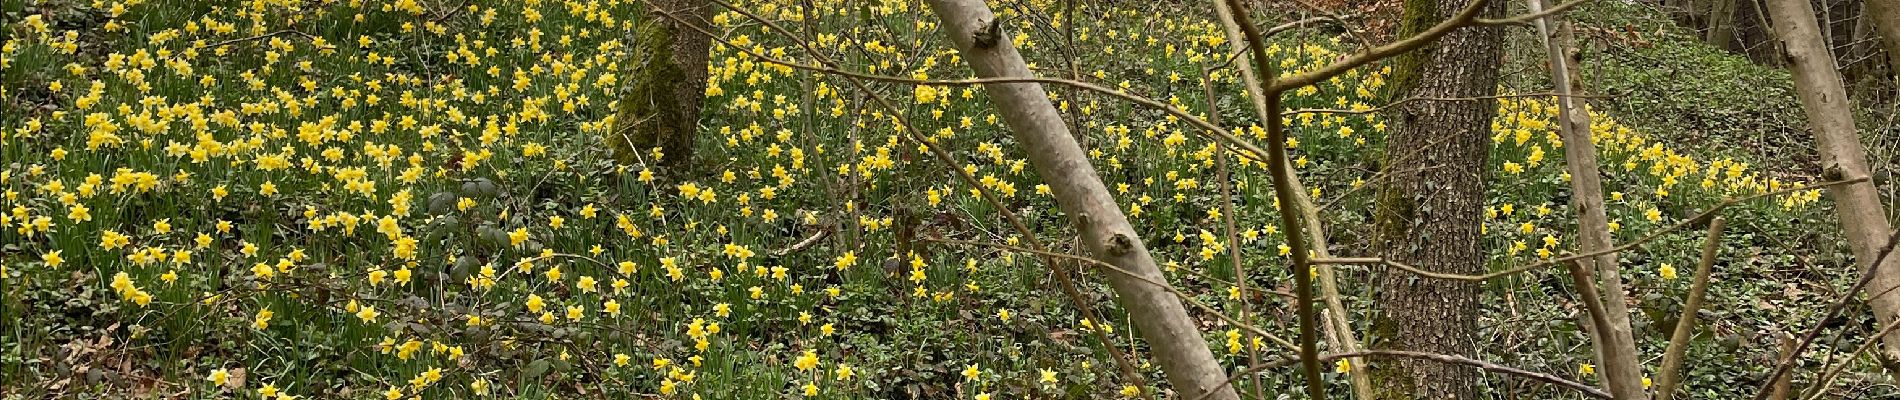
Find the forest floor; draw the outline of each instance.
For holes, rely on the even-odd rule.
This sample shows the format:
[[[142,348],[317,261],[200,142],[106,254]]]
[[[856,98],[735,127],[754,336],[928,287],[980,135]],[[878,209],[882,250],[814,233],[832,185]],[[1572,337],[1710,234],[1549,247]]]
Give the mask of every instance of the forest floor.
[[[1082,299],[1101,319],[1083,319],[1038,257],[1006,249],[1036,237],[1060,252],[1077,253],[1068,223],[979,88],[874,83],[865,94],[840,77],[810,74],[758,58],[813,63],[796,41],[741,13],[717,9],[706,111],[691,172],[615,164],[608,149],[616,93],[633,78],[626,39],[642,6],[615,0],[392,1],[2,0],[0,66],[0,336],[0,398],[853,398],[1107,398],[1167,389],[1098,270],[1083,274]],[[1580,7],[1597,142],[1617,241],[1630,241],[1676,225],[1720,202],[1818,182],[1786,74],[1703,46],[1644,9],[1616,1]],[[1180,120],[1109,96],[1049,88],[1175,286],[1205,308],[1192,310],[1220,360],[1233,368],[1290,354],[1276,342],[1244,334],[1214,311],[1290,338],[1296,330],[1286,297],[1291,276],[1265,168],[1233,162],[1230,194],[1223,194],[1214,145]],[[1810,327],[1855,276],[1820,191],[1804,190],[1738,204],[1723,211],[1731,222],[1683,385],[1695,399],[1752,395],[1772,363],[1778,336]],[[1097,83],[1217,119],[1241,136],[1259,139],[1220,31],[1199,8],[1174,4],[1084,4],[1065,17],[1058,1],[1003,2],[1007,33],[1043,74]],[[1379,113],[1387,68],[1374,64],[1290,95],[1290,151],[1341,256],[1364,256],[1388,122]],[[1483,240],[1494,271],[1574,250],[1575,222],[1550,98],[1512,95],[1498,100]],[[928,10],[907,2],[745,0],[737,5],[795,33],[850,70],[920,79],[969,77]],[[1545,270],[1486,282],[1482,359],[1594,384],[1591,355],[1568,277]],[[1640,351],[1659,358],[1680,309],[1703,233],[1692,225],[1622,255]],[[1814,384],[1821,366],[1846,361],[1847,371],[1826,394],[1894,394],[1871,358],[1848,353],[1874,329],[1869,313],[1850,309],[1799,364],[1796,388]],[[1270,53],[1285,71],[1312,69],[1355,49],[1354,36],[1324,27],[1275,37]],[[1514,32],[1502,94],[1546,92],[1541,43]],[[1357,330],[1364,333],[1372,269],[1342,266],[1338,280]],[[1487,375],[1483,390],[1503,398],[1577,398],[1535,382]],[[1243,392],[1290,393],[1299,375],[1288,369],[1237,382]],[[896,115],[955,156],[957,165],[937,164],[901,131]],[[1876,159],[1895,159],[1891,123],[1869,134]],[[1337,396],[1365,366],[1339,365],[1324,377]],[[1137,357],[1135,379],[1118,374],[1110,346]],[[1023,216],[1034,230],[1016,233],[1000,219],[1001,207]],[[1865,105],[1864,120],[1890,122],[1893,111]],[[950,178],[953,167],[979,178],[974,186]],[[870,95],[894,100],[898,109],[879,108]]]

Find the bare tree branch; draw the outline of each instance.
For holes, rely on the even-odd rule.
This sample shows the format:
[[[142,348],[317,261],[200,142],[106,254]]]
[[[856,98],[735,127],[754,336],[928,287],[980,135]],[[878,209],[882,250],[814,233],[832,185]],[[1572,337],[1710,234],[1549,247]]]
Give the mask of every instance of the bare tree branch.
[[[1331,21],[1343,27],[1349,27],[1344,16],[1334,15],[1311,17],[1288,22],[1268,28],[1263,34],[1264,37],[1270,38],[1280,33],[1301,28],[1317,22]],[[1233,65],[1236,61],[1249,54],[1244,47],[1244,43],[1236,43],[1238,49],[1222,57],[1222,62],[1211,67],[1211,69],[1223,69]],[[1356,39],[1361,40],[1363,45],[1371,46],[1370,42],[1364,42],[1364,38],[1359,35],[1354,31],[1348,28],[1348,32]],[[1237,40],[1229,40],[1233,42],[1244,42]]]
[[[773,252],[778,256],[785,256],[808,248],[818,243],[823,239],[829,236],[832,230],[833,229],[822,229],[808,237],[796,243],[789,247]]]
[[[1569,95],[1582,91],[1580,65],[1573,65],[1568,53],[1573,47],[1574,30],[1570,23],[1561,23],[1553,17],[1534,19],[1535,30],[1545,47],[1558,107],[1561,142],[1575,144],[1563,147],[1566,172],[1572,193],[1571,202],[1578,214],[1578,249],[1587,252],[1613,247],[1614,237],[1609,227],[1595,142],[1592,137],[1591,116],[1584,104]],[[1589,331],[1596,357],[1603,370],[1603,384],[1620,400],[1647,400],[1650,394],[1642,381],[1644,373],[1635,342],[1618,257],[1614,252],[1571,262],[1572,265],[1594,267],[1572,272],[1579,277],[1595,276],[1595,282],[1578,281],[1579,287],[1590,289],[1585,294],[1599,293],[1590,305],[1603,317],[1593,319],[1596,328]],[[1528,0],[1527,5],[1532,14],[1542,14],[1545,0]]]
[[[1570,0],[1549,9],[1500,19],[1477,19],[1473,21],[1473,25],[1485,26],[1500,25],[1528,25],[1533,21],[1565,12],[1571,8],[1581,4],[1589,0]]]
[[[1242,256],[1241,248],[1237,233],[1232,180],[1227,163],[1225,146],[1217,142],[1214,160],[1217,184],[1221,198],[1222,219],[1227,247],[1235,278],[1234,287],[1239,301],[1238,320],[1250,322],[1247,314],[1248,300],[1246,283],[1249,279]],[[1218,105],[1211,74],[1207,69],[1203,67],[1202,72],[1203,89],[1209,108],[1209,121],[1219,125]],[[1248,345],[1248,368],[1259,366],[1258,350]],[[1258,376],[1254,376],[1252,382],[1256,397],[1264,397],[1263,388]],[[1246,338],[1251,342],[1252,336]]]
[[[1689,344],[1693,337],[1696,323],[1710,279],[1711,272],[1720,244],[1722,231],[1725,225],[1725,219],[1718,217],[1711,220],[1692,285],[1684,304],[1670,341],[1665,351],[1656,387],[1656,399],[1667,400],[1673,398],[1675,390],[1681,382],[1679,375],[1681,366]]]
[[[1554,97],[1589,98],[1610,98],[1606,96],[1574,95],[1567,95],[1557,92],[1541,92],[1535,93],[1485,96],[1447,98],[1445,97],[1410,97],[1375,107],[1363,109],[1346,109],[1312,108],[1298,109],[1283,111],[1282,116],[1292,116],[1309,113],[1340,114],[1366,114],[1379,113],[1406,103],[1418,101],[1472,101],[1509,98]]]
[[[1164,274],[1094,167],[1041,84],[987,84],[982,87],[1004,123],[1028,155],[1029,163],[1046,182],[1057,204],[1095,258],[1149,278],[1165,280]],[[1175,389],[1186,395],[1196,395],[1211,390],[1217,399],[1238,400],[1238,394],[1230,388],[1210,389],[1213,382],[1224,377],[1223,369],[1179,299],[1129,276],[1109,275],[1107,280],[1151,350],[1149,354]],[[964,63],[979,77],[1026,77],[1035,75],[984,0],[927,0],[928,6],[943,24],[942,29]]]
[[[1344,28],[1348,35],[1357,41],[1363,46],[1372,47],[1372,42],[1365,37],[1358,29],[1352,29],[1348,21],[1351,16],[1339,13],[1333,10],[1327,8],[1321,7],[1310,0],[1293,0],[1299,5],[1320,14],[1325,18],[1334,22]],[[1272,36],[1271,32],[1268,36]]]
[[[1453,17],[1437,24],[1417,35],[1395,42],[1365,50],[1320,68],[1288,77],[1280,78],[1266,89],[1271,93],[1276,93],[1316,84],[1324,80],[1343,74],[1349,70],[1429,44],[1456,29],[1470,24],[1483,9],[1488,0],[1473,0],[1466,7]]]
[[[1818,24],[1812,4],[1804,0],[1768,0],[1765,7],[1781,47],[1779,53],[1789,66],[1795,89],[1820,158],[1819,163],[1828,179],[1872,177],[1872,165],[1869,161],[1836,61],[1824,41],[1830,35],[1824,27],[1832,24]],[[1843,185],[1827,190],[1839,224],[1869,292],[1885,291],[1900,285],[1900,260],[1880,256],[1883,240],[1890,249],[1894,231],[1876,184],[1870,181],[1864,184]],[[1900,297],[1870,296],[1866,300],[1878,325],[1900,324]],[[1900,379],[1900,338],[1886,337],[1880,350],[1875,353],[1890,378]],[[1809,338],[1804,338],[1796,353],[1807,345]],[[1874,258],[1873,264],[1858,264]],[[1841,296],[1843,300],[1854,296]]]
[[[193,47],[194,50],[198,49],[215,48],[231,44],[265,39],[288,35],[292,35],[300,37],[313,42],[320,37],[294,29],[285,29],[267,33],[240,38],[231,39]],[[329,50],[334,50],[335,46],[325,46],[318,49]]]
[[[1290,350],[1297,350],[1299,346],[1288,340],[1267,332],[1259,327],[1242,322],[1226,315],[1218,310],[1196,300],[1193,296],[1165,283],[1157,281],[1096,259],[1077,255],[1018,247],[1004,244],[937,238],[923,238],[922,240],[939,243],[986,247],[1073,260],[1098,267],[1105,270],[1140,280],[1154,286],[1166,289],[1185,301],[1229,324],[1259,336],[1265,337]]]
[[[1333,21],[1345,27],[1346,22],[1342,19],[1330,16],[1324,16],[1322,17],[1311,17],[1288,22],[1268,28],[1262,35],[1266,37],[1271,37],[1280,33],[1303,27],[1313,23],[1325,21]],[[1244,54],[1238,52],[1229,57],[1237,57]]]
[[[1900,328],[1900,324],[1890,324],[1862,343],[1849,353],[1850,357],[1831,367],[1824,368],[1824,372],[1820,375],[1812,388],[1808,390],[1809,395],[1805,400],[1818,400],[1832,387],[1835,380],[1846,367],[1852,363],[1854,356],[1866,352],[1880,343],[1882,339]]]
[[[1355,264],[1359,265],[1376,264],[1383,265],[1429,278],[1466,281],[1484,281],[1495,278],[1545,268],[1574,260],[1592,257],[1602,254],[1628,250],[1658,239],[1666,234],[1695,224],[1710,218],[1719,211],[1733,205],[1762,198],[1838,185],[1858,183],[1869,180],[1864,177],[1855,179],[1820,183],[1773,191],[1755,195],[1726,200],[1703,212],[1668,227],[1654,231],[1637,240],[1604,250],[1579,254],[1569,254],[1552,259],[1481,275],[1470,275],[1443,273],[1428,271],[1406,264],[1379,258],[1335,258],[1314,260],[1315,263],[1342,265]]]
[[[1263,96],[1266,120],[1268,167],[1273,178],[1272,189],[1279,204],[1293,204],[1295,194],[1290,183],[1292,174],[1287,161],[1284,122],[1278,111],[1281,107],[1282,90],[1273,90],[1278,74],[1267,53],[1267,49],[1258,27],[1253,25],[1247,9],[1237,0],[1225,0],[1235,24],[1241,28],[1249,45],[1265,91]],[[1294,306],[1299,326],[1300,362],[1309,399],[1324,400],[1326,396],[1318,359],[1316,317],[1312,302],[1315,298],[1311,273],[1311,255],[1303,233],[1306,228],[1302,220],[1293,212],[1278,212],[1291,254],[1293,279],[1298,303]]]
[[[1345,351],[1357,351],[1359,345],[1348,319],[1349,313],[1340,298],[1333,269],[1330,265],[1319,265],[1316,269],[1321,298],[1330,314],[1327,321],[1335,347]],[[1275,182],[1290,187],[1303,222],[1309,226],[1310,245],[1320,257],[1330,257],[1325,233],[1316,210],[1296,174],[1288,174],[1285,180]],[[1267,98],[1279,95],[1266,93],[1262,81],[1267,78],[1258,72],[1252,63],[1243,62],[1236,64],[1248,101],[1252,106],[1257,120],[1263,123],[1280,118],[1275,116],[1276,111],[1269,108]],[[1213,0],[1215,18],[1220,25],[1235,56],[1250,54],[1254,41],[1249,41],[1234,16],[1237,11],[1223,0]],[[1356,398],[1372,398],[1374,394],[1369,377],[1364,374],[1351,374],[1350,379]],[[1207,79],[1206,90],[1212,116],[1218,116],[1211,79]],[[1345,23],[1339,16],[1322,9],[1336,22]],[[1299,1],[1304,5],[1311,6],[1304,0]],[[1348,360],[1349,363],[1358,362],[1362,360]]]
[[[1855,296],[1840,296],[1827,310],[1811,329],[1804,333],[1793,349],[1782,357],[1771,374],[1766,379],[1754,399],[1763,400],[1769,395],[1772,384],[1791,369],[1796,358],[1805,350],[1827,325],[1826,322],[1836,317],[1844,310],[1847,303],[1853,300]],[[1887,243],[1873,260],[1870,268],[1862,274],[1859,280],[1844,293],[1857,293],[1867,286],[1879,272],[1879,268],[1900,243],[1900,233],[1889,237]],[[1882,334],[1871,339],[1877,342],[1886,335]]]

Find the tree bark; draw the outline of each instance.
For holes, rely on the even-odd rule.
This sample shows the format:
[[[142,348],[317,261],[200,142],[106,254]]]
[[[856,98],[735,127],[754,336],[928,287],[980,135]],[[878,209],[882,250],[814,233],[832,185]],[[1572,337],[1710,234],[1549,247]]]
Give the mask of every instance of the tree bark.
[[[1166,278],[1088,160],[1040,85],[1032,83],[985,84],[984,89],[1015,136],[1023,145],[1040,177],[1050,186],[1060,208],[1071,217],[1084,242],[1097,259],[1156,282],[1166,282]],[[1179,299],[1170,290],[1130,276],[1106,274],[1109,281],[1180,398],[1201,398],[1234,400],[1238,398],[1227,377]],[[951,42],[979,77],[1029,77],[1033,76],[993,13],[982,0],[929,0],[928,4],[942,21]]]
[[[708,57],[711,39],[682,23],[691,23],[702,28],[709,27],[707,16],[710,12],[710,3],[704,0],[648,0],[653,7],[673,12],[682,22],[652,14],[639,22],[635,29],[627,58],[623,61],[631,70],[626,79],[627,83],[616,103],[613,129],[605,140],[619,163],[630,164],[644,160],[669,169],[690,165],[698,126],[698,120],[706,90]],[[657,148],[659,160],[649,160]]]
[[[1887,70],[1891,75],[1900,76],[1900,0],[1865,0],[1866,9],[1861,18],[1866,19],[1871,19],[1875,31],[1879,35],[1889,63]]]
[[[1604,206],[1600,171],[1591,134],[1591,117],[1584,103],[1572,96],[1582,91],[1578,53],[1572,48],[1573,28],[1568,22],[1559,22],[1554,32],[1550,25],[1553,18],[1538,19],[1536,26],[1546,45],[1559,107],[1559,128],[1563,140],[1567,172],[1571,175],[1572,202],[1579,215],[1579,252],[1595,252],[1614,247]],[[1598,361],[1603,367],[1603,381],[1606,389],[1621,400],[1648,399],[1648,392],[1641,382],[1643,373],[1632,331],[1617,255],[1612,252],[1593,257],[1581,263],[1593,270],[1598,282],[1586,279],[1574,283],[1578,285],[1596,285],[1601,298],[1602,326],[1592,326],[1591,335]],[[1531,10],[1538,13],[1544,7],[1543,0],[1529,0]]]
[[[1735,31],[1735,21],[1734,17],[1737,12],[1738,0],[1713,0],[1709,11],[1708,26],[1705,37],[1707,43],[1720,49],[1728,49],[1734,39]]]
[[[1863,1],[1859,5],[1853,21],[1848,48],[1841,58],[1852,62],[1842,66],[1845,82],[1851,82],[1848,91],[1858,93],[1857,87],[1891,85],[1889,58],[1874,56],[1891,53],[1883,53],[1882,39],[1878,34],[1874,25],[1875,16],[1872,12],[1870,3]],[[1865,79],[1871,76],[1875,79]]]
[[[1823,44],[1812,7],[1806,0],[1768,0],[1768,10],[1791,67],[1798,96],[1807,115],[1821,155],[1824,181],[1867,178],[1870,173],[1866,152],[1860,141],[1842,81],[1828,48]],[[1893,231],[1879,198],[1878,188],[1870,181],[1828,187],[1828,191],[1853,254],[1863,273],[1872,275],[1866,289],[1869,295],[1881,294],[1900,284],[1900,258],[1888,258],[1879,266],[1871,265]],[[1900,313],[1900,295],[1889,294],[1867,299],[1880,325],[1884,327],[1895,323],[1896,313]],[[1886,336],[1876,355],[1890,374],[1900,379],[1900,336]]]
[[[1471,101],[1414,101],[1395,108],[1396,128],[1388,139],[1385,170],[1396,173],[1382,182],[1377,199],[1375,243],[1382,257],[1433,271],[1470,274],[1484,273],[1484,254],[1479,247],[1486,166],[1491,145],[1489,127],[1496,113],[1495,99]],[[1374,348],[1449,354],[1475,354],[1480,283],[1429,279],[1387,269],[1375,280],[1376,300],[1383,310],[1373,321]],[[1494,96],[1498,81],[1503,30],[1479,28],[1454,30],[1435,43],[1398,57],[1394,70],[1392,98],[1458,98]],[[1371,368],[1371,378],[1382,399],[1475,399],[1478,377],[1473,369],[1413,360],[1398,360]],[[1408,37],[1458,12],[1458,7],[1446,7],[1435,0],[1406,0],[1398,37]],[[1483,15],[1495,16],[1501,8],[1501,2],[1486,3]],[[1401,158],[1395,148],[1414,154]]]

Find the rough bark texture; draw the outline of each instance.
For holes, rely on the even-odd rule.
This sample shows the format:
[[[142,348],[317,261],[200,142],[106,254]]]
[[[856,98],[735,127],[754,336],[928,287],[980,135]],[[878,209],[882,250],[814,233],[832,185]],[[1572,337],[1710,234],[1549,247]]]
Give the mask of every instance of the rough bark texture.
[[[1570,96],[1582,92],[1578,54],[1572,47],[1573,29],[1570,23],[1558,23],[1554,30],[1551,23],[1554,17],[1537,21],[1538,32],[1545,38],[1554,84],[1559,94],[1560,129],[1563,141],[1567,171],[1571,176],[1572,201],[1579,214],[1579,252],[1596,252],[1614,247],[1604,206],[1599,165],[1591,136],[1591,117],[1583,101]],[[1622,400],[1648,399],[1648,393],[1642,382],[1643,372],[1633,335],[1616,253],[1606,253],[1586,260],[1583,264],[1598,278],[1596,283],[1587,278],[1574,283],[1578,285],[1596,285],[1601,296],[1602,324],[1591,329],[1594,350],[1603,371],[1603,383],[1606,389]],[[1543,0],[1530,0],[1530,9],[1536,13],[1544,8]]]
[[[1860,18],[1872,20],[1873,28],[1880,38],[1886,53],[1889,64],[1887,71],[1894,75],[1900,75],[1900,0],[1866,0],[1864,12]]]
[[[985,91],[997,106],[997,110],[1024,148],[1037,172],[1050,187],[1061,209],[1072,218],[1083,242],[1097,259],[1157,282],[1167,281],[1138,235],[1119,208],[1040,85],[1031,83],[984,84]],[[1202,398],[1228,400],[1238,399],[1223,370],[1180,301],[1168,288],[1156,286],[1138,278],[1115,274],[1105,275],[1180,398]],[[1033,75],[995,17],[982,0],[929,0],[928,4],[943,22],[943,29],[978,77],[1029,77]]]
[[[1397,126],[1387,141],[1387,154],[1386,171],[1397,171],[1380,186],[1376,215],[1377,231],[1375,242],[1382,257],[1433,271],[1468,274],[1484,273],[1484,255],[1479,246],[1486,162],[1488,158],[1490,123],[1496,113],[1495,100],[1471,101],[1414,101],[1395,108]],[[1475,353],[1480,283],[1429,279],[1390,269],[1376,278],[1376,299],[1383,312],[1373,319],[1373,348],[1467,355]],[[1392,98],[1425,97],[1456,98],[1494,95],[1499,73],[1502,29],[1468,28],[1449,33],[1438,42],[1400,57],[1394,71]],[[1382,399],[1476,399],[1476,370],[1418,360],[1396,360],[1371,367],[1370,376]],[[1438,4],[1436,0],[1407,0],[1399,36],[1406,37],[1456,13],[1460,7]],[[1502,2],[1490,2],[1482,15],[1496,16]]]
[[[1867,178],[1870,172],[1865,149],[1860,142],[1843,85],[1828,48],[1824,45],[1810,4],[1805,0],[1767,0],[1767,6],[1791,67],[1798,95],[1810,122],[1812,133],[1818,143],[1825,180]],[[1873,274],[1866,288],[1868,295],[1883,293],[1900,284],[1900,258],[1888,258],[1878,267],[1870,265],[1893,232],[1879,198],[1878,190],[1871,181],[1831,186],[1828,190],[1853,253],[1864,274]],[[1900,312],[1900,295],[1889,294],[1868,300],[1880,325],[1884,327],[1895,323],[1896,312]],[[1900,336],[1891,335],[1882,339],[1881,351],[1876,353],[1890,374],[1900,377]]]
[[[637,24],[628,51],[628,57],[621,62],[630,69],[625,87],[618,101],[613,131],[605,139],[618,163],[629,164],[652,158],[651,150],[658,148],[663,156],[656,164],[669,168],[690,164],[706,87],[708,56],[711,39],[688,26],[656,14],[650,14]],[[703,0],[647,0],[652,7],[666,10],[683,19],[701,27],[708,27],[709,3]]]

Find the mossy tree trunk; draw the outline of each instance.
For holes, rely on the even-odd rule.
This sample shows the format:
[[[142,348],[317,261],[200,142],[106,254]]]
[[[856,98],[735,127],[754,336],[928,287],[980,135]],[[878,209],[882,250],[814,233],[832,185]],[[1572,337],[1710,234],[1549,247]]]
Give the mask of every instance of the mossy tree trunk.
[[[1380,185],[1375,219],[1378,227],[1375,243],[1382,257],[1438,272],[1469,274],[1485,273],[1484,254],[1479,246],[1491,121],[1496,113],[1494,99],[1471,101],[1413,101],[1395,108],[1397,127],[1388,139],[1385,170],[1393,174]],[[1480,283],[1429,279],[1395,270],[1385,270],[1375,280],[1376,299],[1381,311],[1373,318],[1373,348],[1464,355],[1476,354]],[[1449,33],[1437,42],[1399,57],[1394,72],[1392,101],[1412,97],[1445,98],[1494,96],[1498,81],[1503,30],[1492,28],[1466,28]],[[1478,377],[1475,369],[1420,360],[1397,359],[1370,366],[1370,376],[1380,399],[1476,399]],[[1439,4],[1437,0],[1405,0],[1399,37],[1411,36],[1457,13],[1465,3]],[[1491,1],[1481,15],[1496,16],[1503,2]]]
[[[619,163],[628,164],[644,161],[653,166],[669,169],[690,165],[706,86],[710,38],[687,23],[707,28],[712,3],[704,0],[646,0],[653,9],[638,22],[629,44],[628,57],[621,62],[628,70],[626,85],[617,101],[613,132],[604,138]],[[660,11],[672,14],[670,19]]]

